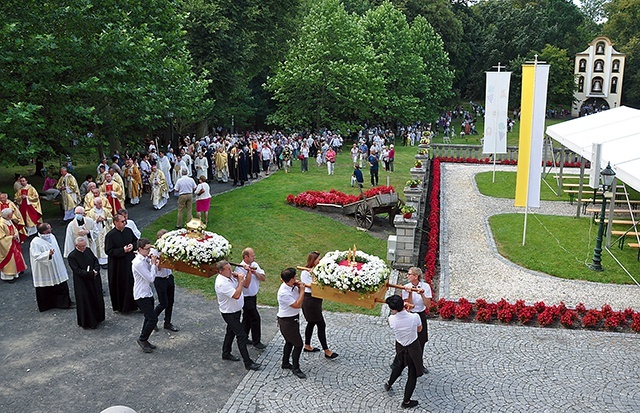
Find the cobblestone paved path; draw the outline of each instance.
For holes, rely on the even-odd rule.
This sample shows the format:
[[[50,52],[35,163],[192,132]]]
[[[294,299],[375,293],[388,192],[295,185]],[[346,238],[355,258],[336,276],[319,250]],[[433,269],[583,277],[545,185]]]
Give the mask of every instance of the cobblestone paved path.
[[[430,321],[429,328],[430,340],[425,349],[425,362],[430,372],[419,379],[414,396],[420,403],[415,412],[640,412],[640,354],[636,349],[640,341],[636,335],[599,332],[492,325],[456,322]],[[302,353],[301,368],[309,378],[301,381],[289,371],[280,369],[283,339],[277,334],[259,361],[268,366],[263,370],[247,374],[221,411],[234,412],[398,412],[406,379],[406,372],[387,394],[381,386],[388,376],[393,355],[393,337],[385,318],[350,314],[327,314],[329,346],[341,356],[334,360],[326,360],[321,353]]]

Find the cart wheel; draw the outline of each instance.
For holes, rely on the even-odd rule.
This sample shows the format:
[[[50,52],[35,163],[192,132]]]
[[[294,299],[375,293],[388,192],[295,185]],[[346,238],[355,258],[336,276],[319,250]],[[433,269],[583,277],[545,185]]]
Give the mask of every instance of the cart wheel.
[[[394,220],[397,213],[397,212],[396,208],[392,208],[388,214],[388,216],[389,224],[392,225],[394,224]]]
[[[361,202],[363,203],[358,204],[356,208],[355,215],[355,220],[359,227],[367,229],[371,228],[373,224],[373,216],[374,218],[373,209],[365,202]]]

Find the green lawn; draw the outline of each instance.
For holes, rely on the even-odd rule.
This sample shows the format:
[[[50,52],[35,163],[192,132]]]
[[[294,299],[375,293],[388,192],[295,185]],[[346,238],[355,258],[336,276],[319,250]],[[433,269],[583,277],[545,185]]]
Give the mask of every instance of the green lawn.
[[[475,177],[476,183],[480,192],[484,195],[499,198],[515,199],[516,172],[495,171],[495,183],[493,180],[493,171],[478,173]],[[540,194],[540,199],[550,201],[569,201],[569,195],[562,193],[557,195],[553,192],[557,190],[557,182],[551,173],[544,177],[544,182],[541,183]]]
[[[598,227],[589,217],[577,218],[530,214],[528,215],[526,245],[522,247],[523,222],[524,214],[503,214],[490,217],[489,221],[499,252],[513,262],[526,268],[567,279],[578,279],[605,283],[630,284],[634,282],[606,251],[602,251],[602,265],[605,271],[599,272],[590,270],[586,265],[591,264]],[[640,264],[636,259],[638,252],[627,247],[621,251],[615,244],[610,249],[615,256],[631,274],[637,274]]]

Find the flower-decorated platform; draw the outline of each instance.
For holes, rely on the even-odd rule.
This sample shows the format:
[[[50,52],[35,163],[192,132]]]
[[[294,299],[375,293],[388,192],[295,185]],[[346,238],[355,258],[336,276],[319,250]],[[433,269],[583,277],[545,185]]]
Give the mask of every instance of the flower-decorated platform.
[[[204,230],[204,226],[199,220],[195,219],[187,223],[187,229],[181,229],[167,232],[154,244],[161,254],[160,261],[160,266],[182,272],[209,278],[217,273],[216,263],[229,255],[231,250],[231,244],[223,237],[215,233]]]

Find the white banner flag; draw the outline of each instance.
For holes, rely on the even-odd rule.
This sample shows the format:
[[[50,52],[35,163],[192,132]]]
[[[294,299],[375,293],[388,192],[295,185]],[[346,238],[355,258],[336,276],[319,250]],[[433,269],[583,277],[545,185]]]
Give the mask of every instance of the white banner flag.
[[[483,154],[507,154],[507,133],[508,103],[510,80],[511,72],[486,72],[485,122],[484,129]]]

